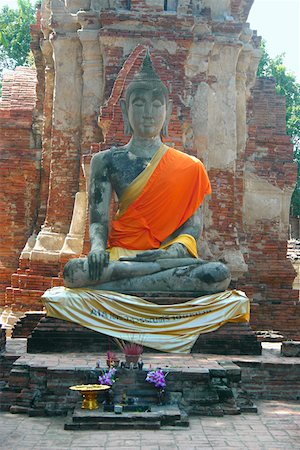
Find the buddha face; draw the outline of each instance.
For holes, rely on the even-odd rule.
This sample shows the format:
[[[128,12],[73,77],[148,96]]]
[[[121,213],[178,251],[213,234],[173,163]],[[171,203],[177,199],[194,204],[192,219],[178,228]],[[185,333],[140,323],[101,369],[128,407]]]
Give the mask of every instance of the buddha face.
[[[148,83],[144,82],[137,83],[133,86],[134,82],[130,85],[126,93],[126,99],[120,99],[120,105],[122,110],[125,126],[125,134],[129,135],[133,133],[136,136],[147,139],[155,137],[160,135],[162,130],[165,135],[167,135],[167,126],[171,115],[172,103],[168,97],[168,93],[163,85],[160,83],[149,81]]]
[[[134,135],[146,138],[151,138],[159,135],[166,119],[167,110],[166,99],[158,89],[135,89],[131,94],[127,103],[127,111],[128,119]]]

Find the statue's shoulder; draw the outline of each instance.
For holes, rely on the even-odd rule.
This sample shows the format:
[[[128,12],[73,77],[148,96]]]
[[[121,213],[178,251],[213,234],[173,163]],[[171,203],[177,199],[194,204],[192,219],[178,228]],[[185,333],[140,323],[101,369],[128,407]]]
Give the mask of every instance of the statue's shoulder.
[[[118,147],[114,146],[112,147],[94,154],[91,163],[92,170],[95,172],[106,170],[114,172],[115,170],[124,169],[128,162],[126,158],[127,152],[125,151],[125,147],[122,146]]]
[[[102,165],[100,166],[106,165],[110,165],[113,158],[116,152],[118,151],[119,147],[112,147],[94,154],[92,158],[92,164],[95,165]]]
[[[181,160],[184,160],[196,163],[198,164],[198,163],[202,164],[202,162],[196,157],[192,155],[186,153],[180,150],[174,149],[176,148],[169,147],[169,151],[171,151],[174,157]]]

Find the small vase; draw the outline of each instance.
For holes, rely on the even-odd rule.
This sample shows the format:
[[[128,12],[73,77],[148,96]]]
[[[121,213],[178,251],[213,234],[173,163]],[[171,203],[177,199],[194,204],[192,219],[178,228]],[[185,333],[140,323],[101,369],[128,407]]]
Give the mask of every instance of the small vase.
[[[113,393],[112,389],[110,389],[104,394],[106,394],[105,397],[105,403],[106,405],[110,405],[114,404],[114,391]]]
[[[165,390],[163,389],[159,389],[157,392],[157,403],[160,407],[161,406],[165,404]]]

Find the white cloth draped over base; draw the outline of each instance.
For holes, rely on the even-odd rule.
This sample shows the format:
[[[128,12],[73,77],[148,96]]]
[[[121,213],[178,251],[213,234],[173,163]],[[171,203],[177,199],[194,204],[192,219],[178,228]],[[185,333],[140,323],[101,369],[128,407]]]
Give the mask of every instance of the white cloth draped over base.
[[[144,345],[164,352],[189,353],[199,334],[214,331],[227,322],[242,322],[249,321],[249,300],[243,292],[234,290],[204,296],[178,304],[166,305],[158,305],[138,297],[114,292],[79,288],[73,289],[62,287],[55,287],[43,293],[42,300],[48,316],[76,323],[93,330],[110,336]]]

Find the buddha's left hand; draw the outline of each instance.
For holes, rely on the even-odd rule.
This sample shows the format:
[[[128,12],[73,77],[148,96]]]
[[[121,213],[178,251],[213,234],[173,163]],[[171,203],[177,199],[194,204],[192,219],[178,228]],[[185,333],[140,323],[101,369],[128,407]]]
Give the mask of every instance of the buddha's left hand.
[[[167,249],[160,249],[148,250],[133,257],[121,257],[120,260],[123,261],[148,262],[152,262],[160,259],[179,258],[184,258],[189,257],[189,253],[185,246],[179,243],[171,244]]]

